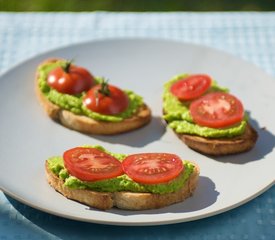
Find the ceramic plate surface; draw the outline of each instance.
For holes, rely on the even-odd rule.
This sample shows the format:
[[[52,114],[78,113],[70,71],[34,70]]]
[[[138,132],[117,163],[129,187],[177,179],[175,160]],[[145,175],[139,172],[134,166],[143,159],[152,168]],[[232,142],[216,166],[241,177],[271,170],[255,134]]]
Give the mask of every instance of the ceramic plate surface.
[[[15,66],[0,77],[0,110],[1,114],[0,125],[0,187],[5,193],[30,206],[52,214],[76,220],[115,225],[155,225],[189,221],[215,215],[241,205],[259,195],[274,184],[275,154],[274,150],[275,114],[273,103],[275,96],[275,80],[253,65],[225,53],[202,46],[162,40],[128,39],[115,39],[90,42],[54,50],[35,57]],[[198,187],[193,196],[184,202],[160,209],[147,211],[129,211],[114,209],[107,211],[94,210],[74,201],[68,200],[53,190],[45,181],[44,162],[48,157],[62,154],[64,150],[85,144],[100,144],[113,152],[124,153],[153,152],[174,152],[184,159],[195,161],[202,168]],[[115,136],[90,136],[70,130],[49,119],[37,101],[34,91],[34,80],[36,68],[41,61],[52,57],[58,57],[76,60],[76,64],[88,68],[94,75],[106,77],[113,84],[125,89],[131,89],[140,94],[152,109],[153,118],[150,124],[139,130]],[[207,73],[217,80],[220,85],[230,88],[231,92],[241,99],[251,119],[251,123],[258,132],[259,139],[254,149],[246,153],[224,157],[211,157],[200,154],[186,147],[174,134],[170,129],[166,129],[161,119],[162,106],[161,99],[163,83],[179,73]]]

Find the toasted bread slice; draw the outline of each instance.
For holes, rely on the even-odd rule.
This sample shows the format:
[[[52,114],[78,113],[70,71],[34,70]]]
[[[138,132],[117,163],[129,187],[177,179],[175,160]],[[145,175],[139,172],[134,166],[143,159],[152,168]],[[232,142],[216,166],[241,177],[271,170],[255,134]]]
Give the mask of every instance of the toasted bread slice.
[[[151,110],[145,103],[138,109],[134,115],[120,122],[116,122],[100,121],[93,119],[83,115],[77,115],[67,110],[61,108],[57,105],[49,101],[46,97],[40,90],[38,84],[39,76],[37,72],[36,76],[35,87],[36,94],[41,104],[50,118],[56,121],[58,121],[63,125],[71,129],[81,132],[90,134],[109,135],[116,134],[133,130],[141,127],[145,125],[150,122],[151,118]],[[61,59],[49,59],[41,64],[49,63],[53,63]]]
[[[65,196],[66,198],[74,200],[89,206],[103,210],[106,210],[115,207],[122,209],[131,210],[138,210],[155,209],[160,208],[176,203],[180,202],[191,196],[196,188],[198,183],[199,175],[199,170],[198,166],[194,164],[195,166],[194,170],[190,177],[182,188],[176,192],[164,194],[143,193],[127,192],[98,192],[90,190],[78,189],[72,189],[65,186],[63,180],[57,176],[48,168],[48,165],[46,161],[45,167],[46,171],[46,175],[48,183],[58,192]]]
[[[176,133],[181,140],[189,147],[195,150],[204,154],[214,155],[218,156],[225,155],[234,154],[243,152],[248,151],[253,148],[257,140],[258,135],[255,129],[249,124],[247,124],[245,131],[242,135],[230,138],[207,138],[194,135],[182,134]]]

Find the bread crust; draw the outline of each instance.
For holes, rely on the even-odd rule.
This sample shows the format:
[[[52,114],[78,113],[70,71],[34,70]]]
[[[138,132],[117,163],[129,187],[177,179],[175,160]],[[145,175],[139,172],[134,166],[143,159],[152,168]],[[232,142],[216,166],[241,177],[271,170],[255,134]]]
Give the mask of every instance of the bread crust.
[[[105,210],[115,207],[122,209],[129,210],[139,210],[156,209],[160,208],[176,203],[180,202],[191,196],[195,190],[197,186],[199,177],[199,168],[196,164],[193,172],[188,180],[182,188],[176,192],[164,194],[143,193],[127,192],[116,192],[112,193],[108,192],[98,192],[90,190],[76,189],[71,189],[65,186],[64,185],[64,181],[53,173],[48,167],[47,160],[45,164],[46,176],[47,180],[50,185],[58,192],[65,196],[66,198],[77,201],[84,204],[98,209]]]
[[[258,136],[257,131],[248,123],[245,130],[242,135],[230,138],[208,138],[192,135],[184,134],[180,134],[176,133],[179,138],[189,147],[201,153],[206,154],[218,156],[233,154],[244,152],[248,151],[253,148],[256,143]]]
[[[35,90],[36,94],[39,101],[49,117],[54,120],[59,122],[68,128],[81,132],[89,134],[110,135],[117,134],[133,130],[141,127],[149,123],[151,119],[151,111],[149,107],[145,103],[138,109],[134,115],[120,122],[116,122],[100,121],[93,119],[83,115],[77,115],[67,110],[61,108],[57,105],[49,101],[41,91],[40,91],[38,83],[39,76],[38,72],[36,73]],[[40,64],[53,63],[61,59],[49,59]]]

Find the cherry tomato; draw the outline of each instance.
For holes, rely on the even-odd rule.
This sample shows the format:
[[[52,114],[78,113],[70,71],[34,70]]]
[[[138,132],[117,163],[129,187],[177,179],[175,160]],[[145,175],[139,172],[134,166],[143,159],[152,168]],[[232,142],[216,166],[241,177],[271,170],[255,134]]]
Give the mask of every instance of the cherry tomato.
[[[80,93],[84,91],[88,91],[94,84],[94,77],[84,68],[70,64],[72,63],[68,61],[64,67],[58,67],[52,70],[49,74],[47,78],[47,81],[48,85],[56,90],[61,93],[70,94],[72,95]]]
[[[127,156],[122,163],[123,170],[130,178],[139,183],[148,184],[155,184],[167,182],[177,177],[182,171],[184,167],[181,159],[177,155],[166,153],[143,153],[137,154]]]
[[[194,122],[200,125],[215,128],[221,128],[233,125],[240,122],[244,116],[244,109],[242,103],[234,96],[230,94],[221,92],[214,92],[216,93],[211,93],[204,96],[192,102],[190,106],[190,112]]]
[[[200,96],[206,92],[209,88],[211,85],[212,80],[209,76],[200,74],[196,74],[198,75],[191,75],[176,82],[171,86],[170,90],[174,96],[175,95],[179,100],[191,100],[196,98]]]
[[[84,97],[83,99],[83,103],[86,107],[92,111],[102,114],[109,115],[115,115],[120,113],[126,110],[128,106],[129,102],[128,97],[122,90],[112,85],[110,85],[105,82],[103,83],[95,86],[90,89]]]
[[[77,147],[66,151],[63,155],[64,161],[64,165],[71,175],[76,177],[81,180],[86,181],[94,181],[112,178],[123,174],[122,166],[120,161],[108,154],[104,152],[94,148],[89,148]]]

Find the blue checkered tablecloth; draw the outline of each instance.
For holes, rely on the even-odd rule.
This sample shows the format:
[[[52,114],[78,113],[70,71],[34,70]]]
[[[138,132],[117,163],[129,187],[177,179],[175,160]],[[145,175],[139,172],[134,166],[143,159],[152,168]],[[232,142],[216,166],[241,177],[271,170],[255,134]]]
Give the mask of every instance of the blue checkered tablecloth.
[[[42,52],[62,46],[92,40],[122,37],[170,39],[201,44],[220,49],[254,63],[275,77],[275,12],[263,13],[252,12],[234,13],[146,13],[117,13],[95,12],[88,13],[0,13],[0,73],[12,66],[16,63]],[[163,226],[139,227],[106,226],[69,220],[44,213],[27,206],[7,196],[0,192],[0,240],[19,239],[131,239],[195,239],[216,240],[251,239],[268,240],[275,239],[275,187],[273,187],[255,199],[238,208],[216,216],[191,222]]]

